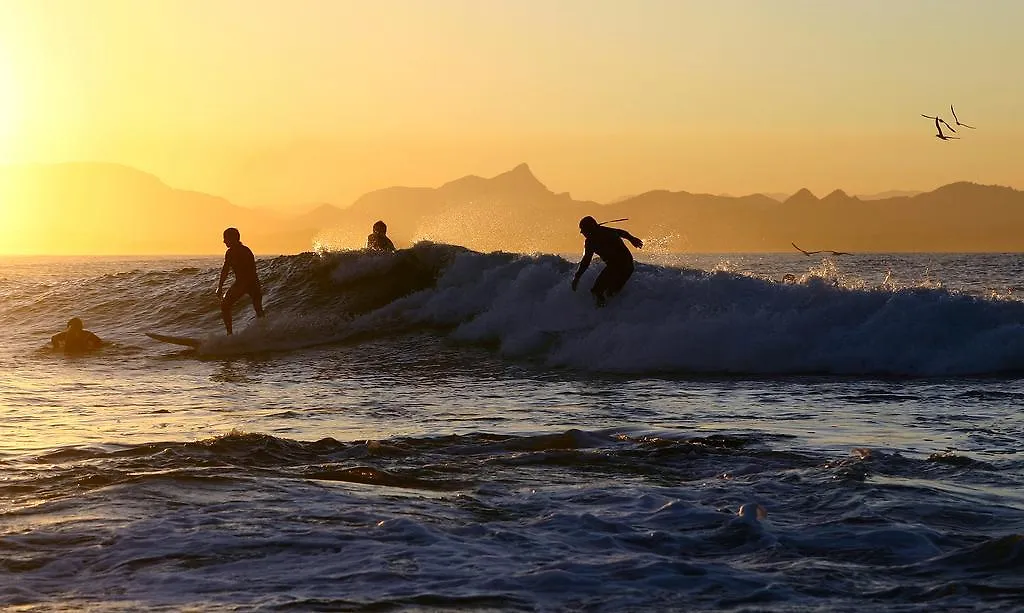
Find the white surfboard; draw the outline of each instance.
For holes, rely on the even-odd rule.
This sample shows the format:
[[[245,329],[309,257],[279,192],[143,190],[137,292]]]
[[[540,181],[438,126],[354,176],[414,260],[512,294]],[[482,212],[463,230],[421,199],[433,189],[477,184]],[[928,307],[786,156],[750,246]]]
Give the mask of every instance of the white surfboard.
[[[165,335],[156,333],[146,332],[146,335],[155,340],[167,343],[189,347],[194,349],[199,347],[202,342],[200,339],[180,336]]]

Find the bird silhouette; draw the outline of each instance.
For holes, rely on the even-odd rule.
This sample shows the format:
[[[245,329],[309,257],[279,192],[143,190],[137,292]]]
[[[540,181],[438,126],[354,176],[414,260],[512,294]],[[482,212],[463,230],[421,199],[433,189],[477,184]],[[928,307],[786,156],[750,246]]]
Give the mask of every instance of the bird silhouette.
[[[937,138],[941,138],[943,140],[955,140],[959,138],[959,136],[947,136],[942,133],[942,128],[939,124],[942,120],[936,118],[935,123],[935,129],[940,132],[934,136]],[[957,131],[949,128],[949,124],[946,124],[946,122],[942,122],[948,128],[954,132]]]
[[[955,133],[957,131],[940,117],[936,116],[929,116],[922,113],[922,117],[928,118],[936,121],[936,126],[940,122],[946,126],[950,131]],[[939,131],[941,132],[941,128]]]
[[[961,122],[958,119],[953,108],[953,105],[951,105],[951,112],[954,118],[955,122],[957,126],[961,126],[972,129],[975,129],[975,127]]]
[[[845,255],[851,255],[850,253],[846,252],[826,250],[810,251],[806,251],[800,248],[794,243],[791,242],[791,245],[796,249],[805,255],[809,256],[821,253],[829,253],[834,256]]]

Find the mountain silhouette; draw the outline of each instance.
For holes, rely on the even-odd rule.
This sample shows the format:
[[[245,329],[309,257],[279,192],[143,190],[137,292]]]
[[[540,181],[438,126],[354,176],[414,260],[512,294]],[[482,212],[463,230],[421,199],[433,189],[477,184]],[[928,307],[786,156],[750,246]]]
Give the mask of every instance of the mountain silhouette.
[[[239,227],[244,242],[261,254],[296,253],[321,245],[331,248],[361,248],[374,221],[384,220],[399,247],[421,240],[452,243],[483,251],[578,253],[583,247],[576,223],[585,214],[601,220],[630,218],[620,225],[648,242],[648,250],[703,252],[792,252],[791,243],[845,251],[891,252],[902,251],[1024,251],[1024,238],[1018,230],[1024,223],[1024,192],[1007,187],[957,181],[929,192],[866,200],[837,189],[821,199],[803,188],[781,202],[763,194],[736,197],[657,189],[606,204],[578,200],[550,191],[524,163],[493,177],[466,176],[435,187],[389,187],[367,193],[345,208],[325,202],[300,214],[287,215],[269,210],[240,207],[218,196],[172,188],[153,175],[116,164],[78,163],[0,167],[0,202],[15,204],[3,210],[29,211],[21,214],[5,213],[0,230],[5,252],[55,254],[222,254],[221,231],[228,226]]]
[[[501,197],[513,197],[517,199],[544,198],[554,194],[536,178],[526,163],[521,163],[512,169],[489,179],[471,175],[447,183],[441,186],[440,190],[450,197],[465,195],[480,197],[486,195],[493,195]]]
[[[836,189],[825,197],[821,199],[821,204],[832,205],[840,205],[848,203],[853,200],[846,192],[841,189]]]
[[[420,238],[456,243],[481,250],[576,252],[583,246],[575,226],[582,215],[593,215],[599,220],[629,218],[622,226],[666,251],[717,252],[792,251],[791,243],[825,245],[834,250],[876,252],[934,251],[940,252],[1013,251],[1024,249],[1024,240],[1015,230],[1024,220],[1024,193],[1011,188],[960,182],[944,186],[932,192],[866,201],[838,189],[820,200],[805,187],[781,202],[761,194],[737,197],[654,190],[603,205],[554,195],[523,164],[510,171],[492,178],[466,177],[435,188],[390,188],[369,194],[341,212],[343,224],[365,229],[376,217],[387,219],[391,233],[407,242]],[[335,229],[332,234],[344,245],[343,232]]]
[[[810,206],[818,203],[819,201],[815,195],[811,191],[806,188],[802,188],[785,200],[783,202],[784,205],[791,206]]]
[[[859,194],[855,197],[863,201],[885,199],[903,197],[910,197],[922,193],[921,191],[911,190],[889,190],[883,192],[868,194]]]
[[[340,211],[334,226],[321,233],[317,240],[332,246],[354,246],[363,244],[373,222],[379,219],[388,223],[390,237],[402,244],[423,240],[459,244],[478,250],[541,251],[558,242],[565,232],[564,220],[571,220],[573,226],[595,203],[573,201],[568,194],[555,194],[536,178],[526,163],[489,178],[470,175],[445,183],[437,188],[394,187],[373,191],[359,198],[349,207]]]
[[[282,228],[279,219],[269,213],[236,206],[222,198],[198,192],[171,188],[152,175],[123,165],[100,163],[65,163],[61,164],[0,167],[0,201],[19,208],[28,207],[31,213],[8,221],[0,231],[4,236],[4,250],[11,252],[59,254],[184,254],[217,252],[220,247],[220,237],[224,228],[233,225],[251,229],[242,238],[246,241],[289,232],[292,228]]]

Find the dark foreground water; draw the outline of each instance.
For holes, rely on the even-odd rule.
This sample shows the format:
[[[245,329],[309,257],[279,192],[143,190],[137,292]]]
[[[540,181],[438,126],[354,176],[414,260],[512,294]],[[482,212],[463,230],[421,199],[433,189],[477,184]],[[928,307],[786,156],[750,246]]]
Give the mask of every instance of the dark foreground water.
[[[801,256],[664,256],[642,263],[624,294],[599,311],[568,286],[575,263],[558,257],[472,253],[456,247],[423,244],[392,257],[347,253],[262,258],[268,318],[255,323],[248,305],[237,309],[235,338],[222,337],[215,294],[218,260],[0,259],[0,606],[24,610],[141,610],[566,611],[1016,611],[1024,607],[1024,313],[1017,256],[861,255],[822,261]],[[92,356],[66,356],[45,348],[49,337],[75,314],[111,344]],[[144,330],[199,337],[197,352],[149,340]]]

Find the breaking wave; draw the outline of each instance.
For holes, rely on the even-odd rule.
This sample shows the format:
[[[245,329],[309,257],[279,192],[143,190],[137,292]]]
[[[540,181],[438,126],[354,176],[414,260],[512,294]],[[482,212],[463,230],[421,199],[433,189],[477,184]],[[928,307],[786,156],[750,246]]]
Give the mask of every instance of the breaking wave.
[[[576,264],[558,256],[474,252],[458,246],[422,243],[390,256],[356,251],[286,256],[260,261],[268,316],[230,337],[223,337],[215,297],[208,282],[216,273],[193,268],[165,271],[137,271],[112,274],[67,285],[31,289],[52,305],[78,300],[91,305],[94,318],[136,329],[203,337],[200,357],[291,350],[317,345],[378,339],[430,331],[455,342],[488,347],[508,358],[581,371],[633,374],[717,374],[750,375],[823,374],[863,376],[953,376],[1024,372],[1024,303],[1010,299],[973,295],[931,285],[898,288],[887,284],[872,286],[819,270],[784,282],[777,279],[723,270],[709,271],[641,263],[624,291],[604,308],[595,308],[587,291],[601,264],[591,267],[575,294],[568,285]],[[26,305],[13,292],[4,315],[29,317],[39,296]],[[235,318],[252,317],[247,305]]]

